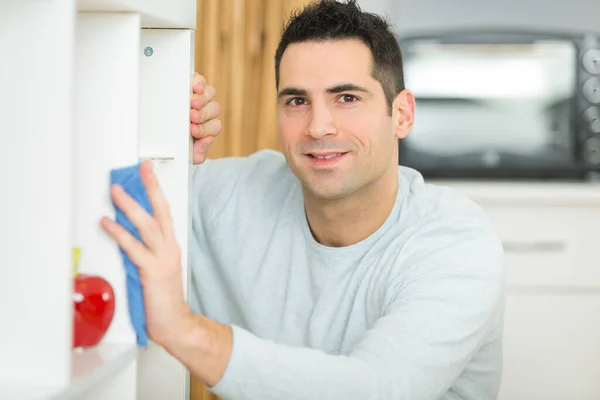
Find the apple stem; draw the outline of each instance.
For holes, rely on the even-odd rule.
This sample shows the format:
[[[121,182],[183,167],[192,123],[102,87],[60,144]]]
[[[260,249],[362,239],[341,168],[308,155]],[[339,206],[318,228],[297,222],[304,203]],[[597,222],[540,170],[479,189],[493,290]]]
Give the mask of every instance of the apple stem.
[[[80,260],[81,249],[78,247],[74,247],[73,250],[73,278],[75,278],[78,276],[79,258]]]

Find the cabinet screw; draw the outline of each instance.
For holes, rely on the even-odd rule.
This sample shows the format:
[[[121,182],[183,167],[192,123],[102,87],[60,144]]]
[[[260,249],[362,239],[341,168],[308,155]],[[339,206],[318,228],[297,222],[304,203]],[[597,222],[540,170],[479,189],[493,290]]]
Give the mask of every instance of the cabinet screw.
[[[153,55],[153,48],[151,47],[146,47],[144,50],[144,54],[149,57]]]

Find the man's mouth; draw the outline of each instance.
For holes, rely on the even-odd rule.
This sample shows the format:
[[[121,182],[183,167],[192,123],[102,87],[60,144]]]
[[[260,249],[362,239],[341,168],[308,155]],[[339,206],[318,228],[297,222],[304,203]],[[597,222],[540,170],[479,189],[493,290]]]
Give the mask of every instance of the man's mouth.
[[[332,167],[336,165],[340,162],[345,159],[345,155],[349,152],[320,152],[316,153],[306,153],[305,155],[312,166],[318,168],[327,168]]]
[[[306,154],[309,156],[313,158],[320,159],[330,159],[335,157],[339,157],[346,153],[342,152],[338,152],[340,153],[312,153]]]

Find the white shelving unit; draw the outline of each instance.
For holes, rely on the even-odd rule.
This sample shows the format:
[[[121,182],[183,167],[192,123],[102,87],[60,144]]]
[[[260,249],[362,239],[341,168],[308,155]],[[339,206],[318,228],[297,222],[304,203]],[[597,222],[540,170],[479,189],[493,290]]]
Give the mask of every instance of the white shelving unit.
[[[135,164],[141,159],[152,158],[161,184],[170,202],[176,231],[183,255],[183,281],[187,287],[188,194],[188,173],[190,161],[189,108],[193,70],[194,31],[196,24],[196,0],[3,0],[0,4],[0,130],[1,138],[0,177],[4,186],[0,210],[0,252],[4,264],[0,270],[0,399],[188,399],[187,370],[158,346],[138,347],[129,319],[124,269],[117,245],[99,228],[102,215],[115,216],[109,197],[109,170]],[[72,351],[72,247],[82,248],[80,272],[103,276],[115,290],[116,310],[109,330],[98,347],[81,352]]]

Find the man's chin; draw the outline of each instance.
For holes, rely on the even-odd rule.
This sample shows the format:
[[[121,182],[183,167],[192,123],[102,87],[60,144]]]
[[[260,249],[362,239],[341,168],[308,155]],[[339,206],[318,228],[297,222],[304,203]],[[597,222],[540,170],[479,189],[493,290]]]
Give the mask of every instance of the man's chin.
[[[318,172],[295,165],[292,169],[293,174],[298,178],[302,185],[305,195],[309,195],[314,198],[326,200],[333,200],[342,198],[348,195],[348,185],[344,184],[343,174],[342,171],[329,171]]]
[[[305,193],[308,192],[307,194],[316,199],[327,200],[336,200],[341,199],[349,195],[347,188],[342,185],[340,180],[314,181],[306,182],[303,185]]]

